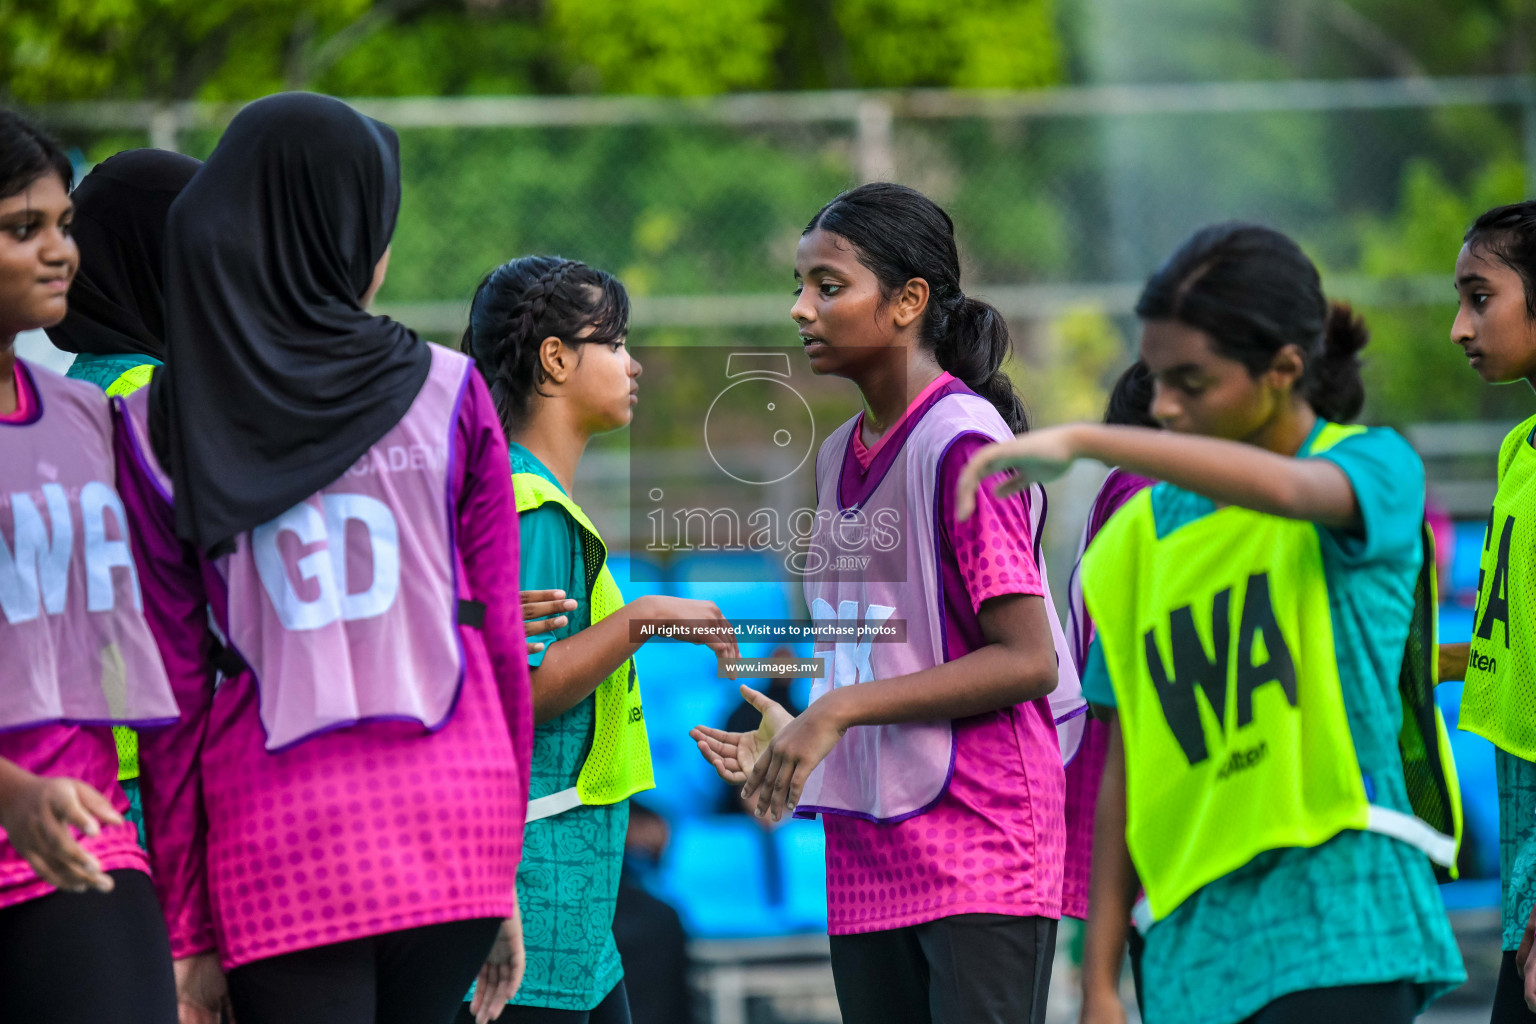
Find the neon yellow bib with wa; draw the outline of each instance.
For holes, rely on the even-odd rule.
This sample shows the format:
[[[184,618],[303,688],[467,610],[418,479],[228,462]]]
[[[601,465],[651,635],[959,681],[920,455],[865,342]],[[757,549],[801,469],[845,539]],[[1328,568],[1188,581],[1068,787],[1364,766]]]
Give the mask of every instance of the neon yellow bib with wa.
[[[1126,752],[1128,846],[1148,898],[1137,914],[1143,927],[1165,916],[1200,888],[1275,848],[1317,846],[1346,829],[1382,831],[1434,852],[1438,861],[1454,864],[1455,840],[1410,815],[1370,804],[1350,732],[1336,658],[1333,621],[1318,531],[1314,524],[1228,506],[1160,535],[1149,488],[1133,498],[1107,524],[1086,553],[1082,573],[1084,593],[1114,690]],[[1361,429],[1327,425],[1311,449],[1320,452]],[[1446,751],[1442,725],[1433,744],[1437,754]]]
[[[1505,751],[1527,760],[1536,760],[1536,638],[1532,634],[1536,602],[1536,568],[1530,554],[1536,541],[1536,454],[1529,442],[1536,418],[1531,417],[1507,436],[1500,450],[1497,493],[1490,513],[1481,560],[1476,608],[1460,716],[1460,728],[1481,735]]]
[[[528,821],[550,816],[579,805],[608,805],[655,786],[638,679],[632,657],[608,676],[595,691],[595,724],[592,741],[574,788],[530,801]],[[577,524],[581,535],[592,626],[622,607],[625,601],[606,564],[607,549],[591,520],[556,485],[536,473],[512,474],[519,514],[552,502],[563,508]]]

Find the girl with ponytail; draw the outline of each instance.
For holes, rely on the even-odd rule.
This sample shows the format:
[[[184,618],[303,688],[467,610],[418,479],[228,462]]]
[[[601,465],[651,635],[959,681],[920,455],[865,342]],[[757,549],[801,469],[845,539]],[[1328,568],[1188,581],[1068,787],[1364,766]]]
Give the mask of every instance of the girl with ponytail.
[[[1141,930],[1144,1020],[1204,1024],[1360,1021],[1408,1024],[1428,1002],[1462,982],[1464,971],[1437,891],[1434,867],[1455,865],[1454,778],[1430,752],[1447,750],[1432,702],[1431,644],[1408,638],[1434,610],[1424,604],[1424,470],[1416,453],[1390,429],[1347,426],[1364,403],[1358,356],[1369,335],[1349,307],[1325,301],[1316,269],[1293,241],[1274,230],[1247,224],[1220,224],[1197,232],[1150,279],[1139,300],[1140,355],[1153,379],[1152,416],[1163,428],[1080,424],[1040,431],[979,451],[960,481],[962,516],[989,490],[982,481],[1004,469],[1021,472],[996,488],[1003,494],[1088,457],[1159,482],[1130,498],[1099,531],[1081,563],[1082,592],[1096,631],[1083,674],[1083,691],[1112,729],[1097,810],[1083,979],[1085,1023],[1124,1022],[1117,991],[1128,920]]]
[[[642,368],[626,346],[630,300],[620,281],[583,263],[554,256],[526,256],[496,267],[477,288],[462,345],[485,377],[509,443],[512,480],[518,512],[520,576],[524,591],[525,617],[541,609],[556,616],[528,629],[549,636],[547,645],[530,645],[528,657],[535,726],[525,854],[516,880],[527,948],[526,977],[505,1011],[474,991],[459,1020],[626,1024],[630,1019],[622,966],[612,931],[631,795],[653,786],[640,682],[636,679],[631,621],[706,620],[722,627],[704,642],[725,659],[738,654],[726,622],[714,602],[650,595],[625,603],[606,565],[607,547],[576,501],[575,476],[589,439],[630,424]]]
[[[701,753],[767,817],[821,814],[826,834],[832,966],[844,1022],[1043,1022],[1062,893],[1064,775],[1051,694],[1076,692],[1076,678],[1052,605],[1037,542],[1044,515],[1043,491],[984,500],[980,515],[960,524],[954,514],[955,481],[972,453],[1027,427],[1022,403],[1000,367],[1011,347],[1006,326],[997,310],[963,294],[952,221],[934,202],[904,186],[877,182],[840,195],[816,214],[801,236],[794,269],[800,293],[792,309],[812,372],[846,377],[859,387],[863,408],[826,439],[817,457],[817,524],[812,549],[829,555],[805,576],[805,601],[817,625],[901,626],[891,642],[817,640],[816,651],[826,667],[807,711],[795,718],[764,695],[743,686],[745,698],[764,712],[762,726],[751,734],[696,728]],[[881,522],[895,526],[896,544],[881,543]]]

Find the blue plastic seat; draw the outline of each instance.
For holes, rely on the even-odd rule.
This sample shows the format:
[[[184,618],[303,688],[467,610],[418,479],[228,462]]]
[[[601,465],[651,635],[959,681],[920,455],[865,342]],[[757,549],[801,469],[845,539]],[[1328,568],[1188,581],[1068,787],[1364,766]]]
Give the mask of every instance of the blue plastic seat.
[[[716,659],[708,648],[668,641],[654,641],[645,645],[637,658],[637,668],[642,682],[645,714],[657,785],[650,798],[670,816],[694,816],[718,811],[725,785],[699,752],[688,732],[697,725],[722,726],[737,697],[736,687],[728,680],[716,679]]]
[[[768,903],[764,853],[769,838],[749,817],[732,815],[687,819],[675,822],[663,870],[663,887],[679,911],[691,936],[708,938],[768,936],[786,932],[782,918]]]
[[[825,835],[821,822],[795,819],[781,826],[775,834],[783,880],[783,918],[789,928],[796,931],[826,931],[828,912],[825,860]]]
[[[1475,873],[1482,877],[1497,877],[1499,870],[1499,816],[1494,749],[1491,743],[1482,737],[1459,729],[1459,711],[1463,685],[1459,682],[1446,682],[1436,689],[1436,701],[1446,722],[1462,798],[1464,826],[1464,845],[1470,842],[1476,851]]]
[[[672,585],[666,570],[652,559],[629,552],[617,551],[609,553],[608,568],[627,602],[644,595],[663,595],[672,593]]]
[[[1442,581],[1443,597],[1462,603],[1470,603],[1476,591],[1486,523],[1480,520],[1456,522],[1454,528],[1455,543],[1449,581]]]
[[[713,601],[729,620],[764,619],[786,619],[795,614],[792,584],[786,580],[784,568],[762,553],[732,552],[712,553],[700,552],[681,557],[672,567],[676,594],[681,597]],[[770,642],[740,641],[743,656],[752,657],[767,656],[778,644]]]

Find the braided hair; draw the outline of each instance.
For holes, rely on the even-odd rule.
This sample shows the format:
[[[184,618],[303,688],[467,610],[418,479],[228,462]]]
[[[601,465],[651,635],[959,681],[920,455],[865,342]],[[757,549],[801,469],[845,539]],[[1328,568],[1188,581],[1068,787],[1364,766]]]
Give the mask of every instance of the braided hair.
[[[540,387],[548,378],[538,354],[542,340],[553,335],[570,347],[592,342],[611,343],[626,337],[631,306],[625,288],[613,276],[580,262],[556,256],[533,255],[511,260],[492,270],[479,284],[472,303],[469,322],[461,342],[461,350],[473,358],[488,384],[505,432],[512,435],[527,419],[533,394],[549,397]],[[587,336],[577,336],[590,327]]]

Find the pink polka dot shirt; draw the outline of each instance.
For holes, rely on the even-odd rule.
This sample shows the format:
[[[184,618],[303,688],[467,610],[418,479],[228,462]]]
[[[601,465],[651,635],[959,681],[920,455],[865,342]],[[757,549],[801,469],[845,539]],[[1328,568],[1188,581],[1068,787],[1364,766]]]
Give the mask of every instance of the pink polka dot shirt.
[[[983,913],[1060,918],[1063,875],[1063,776],[1059,748],[1047,700],[1042,699],[955,721],[955,766],[950,788],[931,811],[895,824],[878,824],[843,815],[822,815],[827,842],[829,933],[848,934],[900,928],[960,914]],[[1010,594],[1043,596],[1023,495],[999,500],[983,489],[975,517],[956,524],[952,497],[963,465],[988,439],[977,433],[956,440],[940,465],[939,543],[947,652],[951,661],[986,644],[977,615],[984,600]],[[943,378],[915,400],[907,418],[915,420],[925,405],[962,384]],[[883,445],[867,452],[854,431],[854,460],[845,461],[845,472],[868,471]]]
[[[212,686],[207,610],[225,627],[227,594],[220,576],[175,539],[173,512],[131,455],[119,455],[125,502],[136,521],[136,548],[146,606],[183,714],[177,725],[142,736],[143,798],[156,881],[177,958],[217,948],[225,968],[317,946],[455,920],[504,917],[511,913],[528,787],[533,723],[518,588],[517,524],[503,436],[484,382],[472,373],[456,428],[454,476],[459,572],[468,594],[488,606],[482,629],[460,627],[468,667],[457,706],[446,726],[431,734],[415,723],[369,722],[312,738],[278,754],[266,751],[255,683],[248,671]]]

